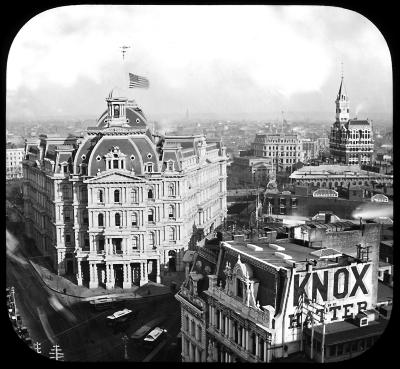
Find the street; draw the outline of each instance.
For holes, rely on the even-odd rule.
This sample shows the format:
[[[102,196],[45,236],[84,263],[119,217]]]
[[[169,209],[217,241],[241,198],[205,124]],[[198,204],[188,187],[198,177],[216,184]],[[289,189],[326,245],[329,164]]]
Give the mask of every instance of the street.
[[[40,342],[43,355],[47,356],[51,346],[55,343],[59,344],[65,356],[65,361],[123,361],[125,356],[123,335],[129,336],[146,322],[160,316],[165,316],[165,320],[161,327],[167,329],[168,333],[161,341],[166,340],[165,346],[154,356],[154,360],[165,355],[165,351],[171,346],[180,330],[180,311],[179,304],[172,295],[147,297],[148,298],[125,300],[123,307],[99,311],[92,311],[89,307],[89,303],[76,298],[53,292],[46,287],[30,263],[22,264],[17,260],[7,255],[6,270],[7,286],[14,286],[17,310],[21,316],[23,325],[27,327],[33,342]],[[105,316],[126,307],[138,313],[136,318],[131,320],[127,325],[118,330],[106,325]],[[128,340],[127,345],[128,361],[141,361],[157,348],[158,344],[149,351],[142,348],[142,346]],[[13,253],[19,258],[27,260],[26,252],[21,253],[21,237],[18,237],[19,247],[16,247]],[[54,294],[64,307],[56,310],[49,300]]]

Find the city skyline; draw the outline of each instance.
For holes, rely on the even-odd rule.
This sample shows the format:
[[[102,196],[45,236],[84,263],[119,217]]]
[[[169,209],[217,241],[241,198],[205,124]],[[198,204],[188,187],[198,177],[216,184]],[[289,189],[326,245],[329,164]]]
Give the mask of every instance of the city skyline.
[[[174,115],[184,116],[188,109],[191,116],[206,114],[220,118],[261,116],[278,117],[283,110],[289,119],[291,114],[306,115],[312,112],[331,113],[334,120],[334,102],[338,89],[342,72],[350,99],[350,117],[375,118],[380,114],[391,119],[392,109],[392,78],[390,53],[382,34],[367,18],[355,12],[341,8],[313,6],[122,6],[79,5],[51,9],[32,18],[17,34],[9,52],[7,79],[7,120],[20,119],[37,119],[50,116],[95,116],[101,114],[105,98],[113,87],[128,83],[128,71],[145,76],[150,80],[150,89],[129,89],[129,96],[134,98],[150,119],[160,119],[164,124]],[[123,61],[120,47],[124,45],[130,46]]]

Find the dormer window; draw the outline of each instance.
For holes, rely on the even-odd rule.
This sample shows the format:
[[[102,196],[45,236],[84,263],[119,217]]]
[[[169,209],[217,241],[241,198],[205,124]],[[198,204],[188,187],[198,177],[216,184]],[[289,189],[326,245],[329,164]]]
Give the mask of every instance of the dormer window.
[[[168,165],[167,166],[169,171],[174,171],[174,162],[172,161],[168,161]]]
[[[81,164],[81,168],[80,172],[81,170],[81,175],[87,175],[87,166],[85,164]]]
[[[148,174],[149,173],[153,172],[153,163],[146,163],[145,166],[145,170]]]
[[[124,169],[125,167],[124,163],[126,159],[126,155],[121,152],[118,146],[114,146],[110,151],[110,152],[105,155],[105,157],[107,164],[107,168],[110,169]]]

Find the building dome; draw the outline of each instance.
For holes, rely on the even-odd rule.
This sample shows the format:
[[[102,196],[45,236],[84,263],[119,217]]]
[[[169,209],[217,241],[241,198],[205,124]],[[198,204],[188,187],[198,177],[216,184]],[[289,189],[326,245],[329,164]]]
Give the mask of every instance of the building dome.
[[[387,203],[388,201],[388,197],[382,194],[377,194],[371,197],[371,202],[383,202]]]
[[[338,196],[338,192],[332,189],[319,189],[313,192],[313,197],[317,197],[332,198],[337,198]]]

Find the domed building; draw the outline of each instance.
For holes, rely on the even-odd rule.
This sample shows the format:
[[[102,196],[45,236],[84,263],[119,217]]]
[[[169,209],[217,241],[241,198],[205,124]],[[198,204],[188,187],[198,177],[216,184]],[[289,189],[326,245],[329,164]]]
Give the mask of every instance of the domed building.
[[[227,214],[226,195],[226,171],[227,155],[221,142],[207,142],[203,135],[187,136],[162,136],[152,133],[147,125],[147,120],[142,110],[119,89],[114,88],[106,98],[107,108],[99,118],[95,127],[89,127],[81,138],[72,136],[64,138],[42,135],[39,139],[27,142],[24,164],[26,225],[28,233],[44,253],[52,255],[54,266],[60,274],[76,274],[77,285],[85,285],[91,288],[103,287],[110,289],[117,287],[128,288],[146,283],[150,280],[161,283],[161,270],[184,271],[182,259],[186,250],[222,223]],[[38,198],[35,194],[36,188],[41,193],[51,188],[47,194]]]

